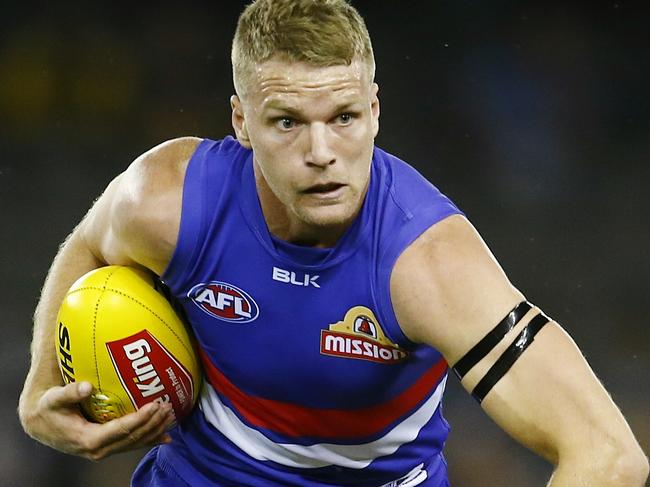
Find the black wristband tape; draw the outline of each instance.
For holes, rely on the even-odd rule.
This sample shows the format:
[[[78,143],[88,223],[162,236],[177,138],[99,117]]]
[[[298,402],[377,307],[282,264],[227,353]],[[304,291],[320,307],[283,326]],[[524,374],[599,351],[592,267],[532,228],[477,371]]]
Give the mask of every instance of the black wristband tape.
[[[454,364],[453,369],[461,381],[465,374],[490,352],[533,306],[528,301],[522,301],[500,322],[471,349],[459,360]]]

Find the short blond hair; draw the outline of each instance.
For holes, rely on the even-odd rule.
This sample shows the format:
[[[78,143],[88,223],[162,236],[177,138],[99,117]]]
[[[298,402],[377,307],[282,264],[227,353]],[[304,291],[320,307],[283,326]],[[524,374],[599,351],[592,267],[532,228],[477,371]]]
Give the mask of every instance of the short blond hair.
[[[370,37],[364,21],[356,9],[345,0],[254,0],[240,15],[233,41],[231,57],[233,68],[233,80],[237,94],[241,97],[246,93],[245,87],[256,64],[262,63],[276,56],[291,62],[302,62],[321,67],[340,65],[349,65],[357,59],[365,63],[368,70],[368,78],[370,82],[374,79],[375,63]]]

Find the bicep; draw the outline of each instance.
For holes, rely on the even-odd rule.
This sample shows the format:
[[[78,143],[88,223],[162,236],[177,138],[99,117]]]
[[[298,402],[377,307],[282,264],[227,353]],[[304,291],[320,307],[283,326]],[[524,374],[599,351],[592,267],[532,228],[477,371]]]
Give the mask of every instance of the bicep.
[[[524,297],[509,281],[497,261],[471,224],[462,216],[451,216],[433,226],[417,239],[398,259],[391,277],[391,297],[398,320],[405,333],[412,341],[431,344],[444,355],[449,364],[453,364],[494,327]]]
[[[128,169],[113,181],[88,214],[83,229],[86,238],[94,252],[107,264],[130,265],[140,265],[160,274],[164,271],[175,247],[180,221],[184,175],[189,160],[200,140],[195,138],[182,138],[166,142],[145,153],[133,162]]]
[[[590,442],[606,440],[610,432],[626,423],[572,340],[557,323],[535,318],[541,311],[536,308],[526,312],[519,321],[483,353],[462,379],[463,386],[472,393],[487,375],[493,378],[481,404],[485,411],[506,431],[525,445],[552,460],[579,444],[584,448],[595,447]],[[463,217],[451,217],[431,228],[406,251],[395,266],[391,286],[396,314],[405,333],[416,342],[426,343],[441,351],[452,366],[486,336],[524,297],[509,281],[483,241],[470,224]],[[506,351],[521,345],[522,330],[530,330],[536,323],[542,326],[521,353],[509,354],[516,358],[505,368],[497,366]],[[408,286],[417,289],[416,299],[406,299],[404,291]]]
[[[138,213],[138,209],[129,195],[129,174],[125,172],[116,177],[96,201],[75,231],[79,237],[96,257],[100,261],[106,265],[133,265],[137,263],[132,254],[131,229],[133,220]]]

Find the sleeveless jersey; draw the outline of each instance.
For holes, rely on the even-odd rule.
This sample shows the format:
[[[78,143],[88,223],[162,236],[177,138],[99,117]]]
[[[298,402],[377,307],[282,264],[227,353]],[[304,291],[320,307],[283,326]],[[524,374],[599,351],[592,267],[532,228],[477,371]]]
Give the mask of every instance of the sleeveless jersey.
[[[442,452],[449,428],[440,410],[448,366],[437,350],[410,342],[401,330],[390,302],[389,279],[396,259],[423,231],[447,216],[460,213],[456,206],[406,163],[378,148],[374,148],[369,187],[359,215],[333,248],[302,247],[278,239],[268,232],[256,191],[252,153],[230,137],[219,141],[203,140],[192,155],[185,177],[180,229],[176,250],[162,278],[184,309],[196,337],[205,374],[199,404],[190,417],[171,432],[174,441],[151,451],[135,473],[133,483],[144,485],[145,470],[157,469],[191,485],[246,486],[447,486],[446,464]]]

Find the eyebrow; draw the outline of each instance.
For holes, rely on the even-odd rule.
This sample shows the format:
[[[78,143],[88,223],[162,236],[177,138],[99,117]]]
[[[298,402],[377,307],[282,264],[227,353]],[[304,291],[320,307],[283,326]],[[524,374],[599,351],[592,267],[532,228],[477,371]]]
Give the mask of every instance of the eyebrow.
[[[303,115],[299,109],[286,104],[282,101],[278,100],[271,100],[265,105],[264,110],[265,111],[273,109],[282,111],[292,116],[297,117]],[[339,113],[348,110],[352,107],[359,104],[360,102],[353,101],[355,102],[347,102],[339,104],[335,106],[333,112]]]

